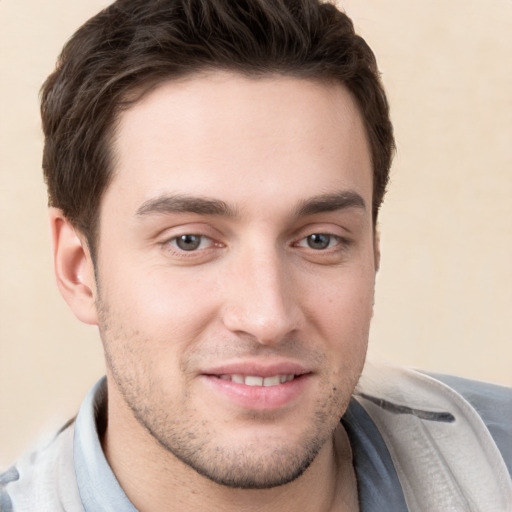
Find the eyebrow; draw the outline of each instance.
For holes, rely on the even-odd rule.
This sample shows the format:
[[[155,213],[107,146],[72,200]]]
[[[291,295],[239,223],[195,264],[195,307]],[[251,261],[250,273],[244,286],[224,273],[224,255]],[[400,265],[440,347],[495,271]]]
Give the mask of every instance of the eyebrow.
[[[315,196],[300,203],[296,212],[297,217],[301,217],[321,213],[349,209],[354,208],[366,211],[366,204],[362,196],[355,192],[351,191],[341,191],[343,192],[326,194]]]
[[[221,200],[197,196],[179,195],[164,195],[145,201],[136,211],[136,216],[143,216],[153,214],[180,213],[193,213],[205,215],[211,215],[228,217],[232,217],[236,216],[236,211],[226,203]]]
[[[177,195],[163,195],[146,201],[136,210],[136,216],[144,216],[154,214],[183,213],[193,213],[201,215],[207,215],[220,216],[232,218],[237,216],[237,210],[221,200],[199,196]],[[366,204],[364,200],[358,193],[351,191],[343,191],[343,192],[319,195],[300,202],[295,212],[296,217],[302,217],[322,213],[354,208],[366,210]]]

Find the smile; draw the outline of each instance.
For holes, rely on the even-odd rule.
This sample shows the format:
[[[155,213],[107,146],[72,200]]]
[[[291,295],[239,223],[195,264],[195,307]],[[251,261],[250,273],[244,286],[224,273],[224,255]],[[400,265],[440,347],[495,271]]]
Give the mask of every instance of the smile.
[[[275,386],[286,383],[291,381],[295,378],[295,374],[278,375],[270,376],[266,377],[236,374],[224,374],[219,376],[220,379],[248,386],[261,386],[268,387]]]
[[[238,363],[202,373],[202,380],[214,394],[210,398],[220,397],[223,402],[244,410],[275,411],[285,408],[290,408],[293,404],[297,405],[304,394],[312,385],[314,381],[313,373],[297,364],[291,363],[275,364],[273,368],[251,363]]]

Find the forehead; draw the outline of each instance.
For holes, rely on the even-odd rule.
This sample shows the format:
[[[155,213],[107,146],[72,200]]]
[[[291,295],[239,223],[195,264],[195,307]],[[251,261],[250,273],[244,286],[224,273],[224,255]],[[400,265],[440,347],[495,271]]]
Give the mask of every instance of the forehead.
[[[370,152],[361,116],[351,94],[340,84],[283,76],[246,77],[233,73],[217,71],[162,83],[120,115],[114,140],[115,167],[113,180],[106,193],[106,198],[118,195],[123,201],[132,200],[134,204],[162,194],[179,193],[214,196],[231,203],[241,203],[258,195],[301,201],[309,190],[312,195],[343,189],[359,188],[358,192],[371,204],[371,163]]]

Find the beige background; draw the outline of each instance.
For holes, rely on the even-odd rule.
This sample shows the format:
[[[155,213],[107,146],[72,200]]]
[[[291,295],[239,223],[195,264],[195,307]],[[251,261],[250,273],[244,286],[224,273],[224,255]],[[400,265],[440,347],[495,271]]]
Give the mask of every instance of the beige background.
[[[371,353],[389,360],[427,369],[449,372],[512,385],[512,349],[509,336],[512,324],[512,6],[511,0],[348,0],[342,3],[378,56],[391,103],[399,151],[393,167],[391,187],[381,217],[383,259],[377,287],[375,316],[371,337]],[[104,371],[97,332],[74,319],[56,290],[52,273],[46,220],[45,193],[40,170],[42,142],[39,125],[37,92],[65,40],[85,19],[110,2],[103,0],[0,0],[0,108],[0,466],[5,466],[27,446],[74,414],[86,390]]]

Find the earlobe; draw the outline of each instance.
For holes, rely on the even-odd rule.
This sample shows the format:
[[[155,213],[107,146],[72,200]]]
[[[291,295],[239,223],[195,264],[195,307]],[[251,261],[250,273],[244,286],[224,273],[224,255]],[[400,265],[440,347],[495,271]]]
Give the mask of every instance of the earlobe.
[[[53,249],[54,268],[58,287],[63,297],[77,318],[86,324],[97,325],[97,313],[95,303],[95,295],[96,291],[94,269],[90,253],[86,243],[78,236],[76,231],[60,209],[50,207],[50,226]]]

